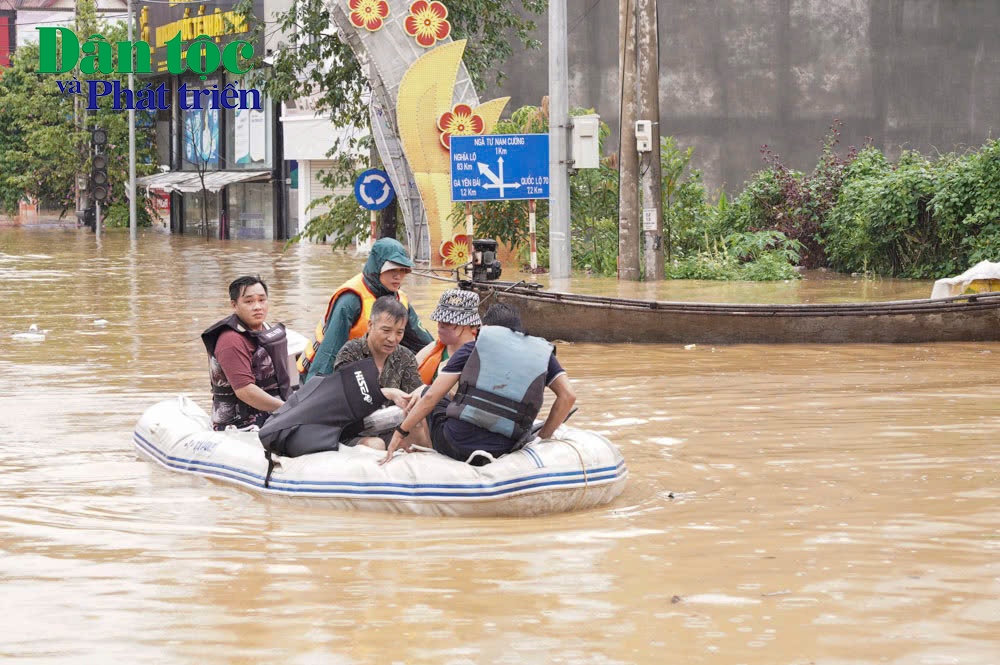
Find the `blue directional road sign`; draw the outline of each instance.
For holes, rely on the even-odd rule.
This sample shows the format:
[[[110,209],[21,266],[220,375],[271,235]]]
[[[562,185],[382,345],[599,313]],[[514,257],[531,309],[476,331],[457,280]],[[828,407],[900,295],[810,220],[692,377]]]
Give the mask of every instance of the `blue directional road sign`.
[[[510,135],[451,136],[451,173],[453,201],[473,201],[535,199],[549,199],[549,138],[547,134],[514,134]]]
[[[387,173],[379,169],[370,169],[363,172],[357,179],[354,186],[355,197],[361,207],[367,210],[380,210],[388,206],[394,198],[394,191]]]

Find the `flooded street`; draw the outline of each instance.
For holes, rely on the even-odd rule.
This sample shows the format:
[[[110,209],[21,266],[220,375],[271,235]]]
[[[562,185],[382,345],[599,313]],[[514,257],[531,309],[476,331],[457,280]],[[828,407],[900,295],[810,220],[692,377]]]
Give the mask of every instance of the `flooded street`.
[[[313,664],[617,663],[992,665],[1000,661],[1000,344],[974,344],[710,347],[559,344],[559,355],[579,395],[572,425],[597,430],[619,445],[632,473],[623,496],[598,510],[526,519],[453,519],[343,512],[263,498],[245,491],[167,472],[137,457],[130,434],[143,409],[161,399],[182,393],[209,407],[207,364],[199,333],[230,310],[225,286],[239,274],[260,272],[271,291],[271,319],[309,335],[335,287],[358,270],[362,261],[324,247],[199,239],[147,234],[131,254],[126,234],[107,233],[99,246],[87,231],[0,229],[0,469],[0,598],[7,624],[0,641],[0,661],[39,663],[276,663]],[[816,274],[801,282],[769,284],[666,283],[648,286],[580,276],[567,285],[573,291],[632,297],[725,302],[830,302],[916,298],[929,296],[931,282],[850,279]],[[411,276],[404,287],[425,319],[446,284]],[[14,340],[33,323],[47,332],[43,342]]]

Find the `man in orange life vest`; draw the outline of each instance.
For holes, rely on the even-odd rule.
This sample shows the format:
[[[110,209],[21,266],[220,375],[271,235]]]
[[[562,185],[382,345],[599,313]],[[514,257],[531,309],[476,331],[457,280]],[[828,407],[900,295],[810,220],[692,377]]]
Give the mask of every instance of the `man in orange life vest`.
[[[304,383],[317,374],[333,373],[335,359],[342,346],[350,339],[359,338],[367,332],[372,306],[377,298],[386,295],[395,295],[408,310],[408,319],[402,345],[414,352],[434,341],[433,336],[423,328],[417,315],[400,286],[413,265],[402,244],[394,239],[382,238],[374,243],[362,272],[349,279],[331,296],[325,316],[317,325],[314,341],[299,358],[298,365],[301,382]]]

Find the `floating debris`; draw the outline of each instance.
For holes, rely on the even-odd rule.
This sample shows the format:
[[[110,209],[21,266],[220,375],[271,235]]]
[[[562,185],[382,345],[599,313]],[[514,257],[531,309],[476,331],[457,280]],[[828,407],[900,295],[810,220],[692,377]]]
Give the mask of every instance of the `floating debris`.
[[[30,341],[35,342],[44,341],[49,330],[40,330],[36,324],[31,324],[29,327],[28,332],[16,333],[12,334],[12,338],[19,341]]]

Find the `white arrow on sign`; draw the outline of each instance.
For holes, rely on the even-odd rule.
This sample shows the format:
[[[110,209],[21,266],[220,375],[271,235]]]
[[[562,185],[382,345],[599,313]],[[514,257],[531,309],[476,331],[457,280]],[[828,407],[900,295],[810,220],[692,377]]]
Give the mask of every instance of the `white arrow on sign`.
[[[365,177],[362,182],[359,192],[363,200],[370,205],[379,205],[386,201],[390,193],[390,189],[387,185],[385,178],[378,174],[373,173]],[[381,195],[376,200],[367,194],[366,187],[370,182],[376,182],[382,185]]]
[[[483,185],[483,189],[498,189],[500,197],[504,197],[504,188],[515,189],[520,187],[520,183],[504,183],[503,180],[504,175],[503,168],[504,161],[502,157],[498,157],[498,167],[499,175],[493,173],[487,164],[478,161],[477,164],[480,174],[488,178],[492,182]]]

